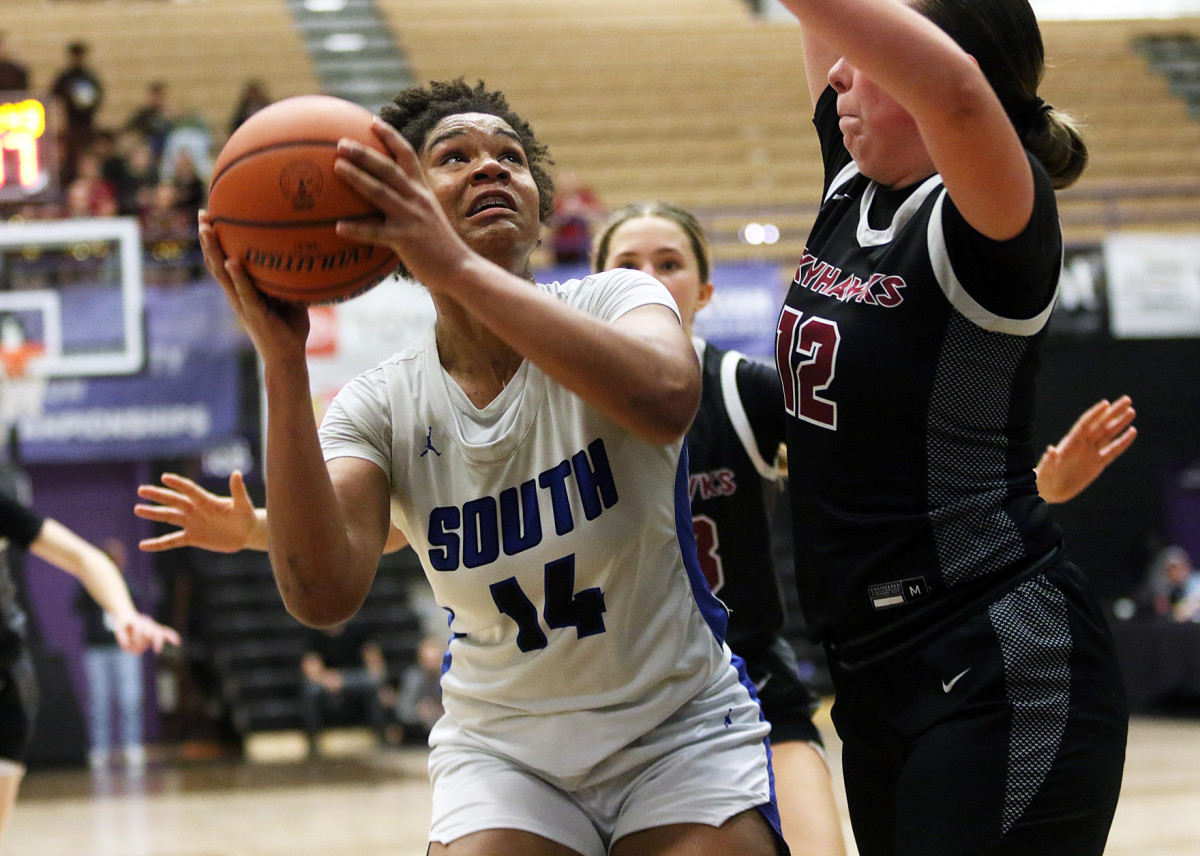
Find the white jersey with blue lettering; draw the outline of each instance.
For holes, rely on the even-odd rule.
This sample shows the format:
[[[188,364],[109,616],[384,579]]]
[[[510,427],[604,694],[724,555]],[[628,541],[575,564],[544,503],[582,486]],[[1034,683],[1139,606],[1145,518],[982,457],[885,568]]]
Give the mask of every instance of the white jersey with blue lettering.
[[[682,441],[656,447],[622,428],[526,360],[498,398],[478,411],[441,367],[432,329],[424,340],[355,379],[335,399],[320,429],[325,459],[351,455],[376,462],[389,476],[396,522],[419,555],[437,601],[450,615],[449,664],[441,682],[447,716],[486,748],[559,778],[579,775],[658,725],[732,664],[723,640],[726,615],[696,565]],[[675,305],[664,287],[643,273],[621,270],[539,287],[583,311],[610,321],[639,305]]]

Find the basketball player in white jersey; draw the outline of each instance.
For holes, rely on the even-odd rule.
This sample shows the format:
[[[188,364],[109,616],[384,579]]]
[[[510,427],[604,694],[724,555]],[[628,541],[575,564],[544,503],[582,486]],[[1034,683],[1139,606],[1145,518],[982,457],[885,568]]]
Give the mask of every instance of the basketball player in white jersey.
[[[307,311],[263,300],[236,259],[226,259],[206,216],[201,215],[201,239],[209,269],[219,281],[264,361],[267,402],[267,539],[277,583],[289,611],[309,625],[330,626],[354,615],[372,583],[395,504],[397,525],[417,552],[449,623],[449,657],[442,683],[446,713],[430,734],[433,801],[430,854],[552,855],[785,854],[773,799],[767,733],[752,687],[724,642],[725,608],[710,594],[696,563],[681,442],[698,404],[699,366],[668,291],[645,273],[616,271],[562,284],[535,284],[530,260],[552,202],[545,150],[499,94],[458,81],[407,90],[383,110],[375,130],[395,160],[342,140],[337,175],[385,214],[381,223],[339,224],[342,235],[396,250],[406,272],[429,288],[438,316],[426,339],[352,381],[334,401],[318,434],[312,413],[305,357]]]

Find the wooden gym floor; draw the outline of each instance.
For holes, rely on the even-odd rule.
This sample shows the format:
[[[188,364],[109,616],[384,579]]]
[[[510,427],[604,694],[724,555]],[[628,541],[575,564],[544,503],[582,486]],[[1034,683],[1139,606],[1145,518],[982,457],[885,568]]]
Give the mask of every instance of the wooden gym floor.
[[[35,771],[26,778],[2,855],[9,856],[341,856],[423,856],[429,801],[423,749],[351,751],[310,763],[297,760],[266,762],[219,761],[153,762],[143,772]],[[1132,721],[1124,789],[1105,856],[1194,856],[1200,852],[1200,719],[1138,718]],[[836,738],[826,724],[826,735],[835,772],[840,753]]]

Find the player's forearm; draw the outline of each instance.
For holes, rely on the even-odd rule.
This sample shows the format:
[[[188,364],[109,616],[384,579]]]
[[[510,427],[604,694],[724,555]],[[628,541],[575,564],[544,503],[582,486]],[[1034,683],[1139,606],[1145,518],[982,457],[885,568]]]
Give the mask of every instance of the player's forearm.
[[[33,554],[77,578],[96,602],[107,612],[118,618],[130,617],[137,612],[121,572],[105,553],[55,520],[47,518],[39,535],[29,549]]]
[[[362,603],[370,584],[357,584],[356,561],[332,484],[321,453],[310,397],[306,367],[287,366],[265,372],[268,407],[266,490],[266,509],[263,515],[256,514],[256,532],[261,523],[276,580],[287,610],[304,624],[329,627],[350,617]]]
[[[94,567],[90,562],[84,575],[79,578],[91,597],[109,614],[118,622],[134,616],[137,612],[125,582],[114,566],[106,567],[97,563]]]

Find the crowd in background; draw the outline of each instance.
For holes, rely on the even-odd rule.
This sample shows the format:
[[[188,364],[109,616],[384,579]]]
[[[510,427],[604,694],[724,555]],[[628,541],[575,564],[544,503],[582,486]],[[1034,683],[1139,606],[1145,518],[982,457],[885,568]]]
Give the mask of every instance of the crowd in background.
[[[218,135],[200,115],[176,109],[167,83],[159,78],[147,81],[144,100],[117,126],[99,125],[96,120],[106,95],[102,74],[90,64],[88,43],[74,40],[66,45],[66,63],[46,89],[58,115],[58,193],[41,194],[24,203],[0,203],[0,220],[17,219],[23,221],[74,218],[134,217],[139,221],[146,250],[145,273],[149,286],[184,282],[203,274],[198,242],[197,211],[205,205],[213,161],[221,142],[256,111],[273,102],[262,80],[247,80],[231,109],[227,127]],[[587,183],[569,172],[558,177],[559,190],[547,237],[551,257],[557,264],[587,264],[593,229],[607,212],[598,195]],[[25,65],[8,54],[4,33],[0,30],[0,93],[38,89]]]
[[[139,221],[146,252],[146,284],[172,284],[201,275],[202,261],[198,248],[197,213],[205,204],[217,137],[201,116],[174,108],[167,82],[155,78],[147,82],[144,100],[117,126],[107,126],[96,123],[106,93],[102,74],[90,65],[88,44],[75,40],[66,46],[67,62],[45,89],[58,120],[58,193],[42,194],[27,201],[0,205],[0,219],[25,221],[72,218],[133,217]],[[23,64],[9,55],[0,31],[0,92],[41,89]],[[249,80],[232,107],[228,133],[271,100],[262,81]]]

